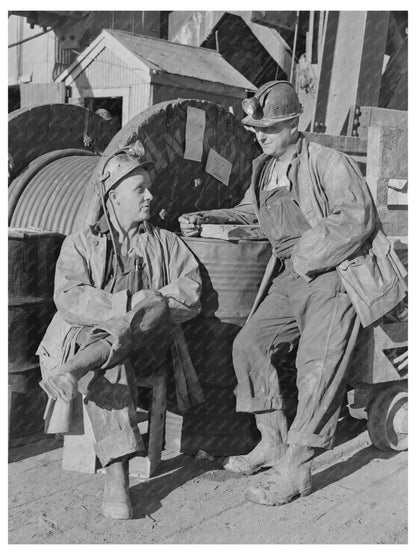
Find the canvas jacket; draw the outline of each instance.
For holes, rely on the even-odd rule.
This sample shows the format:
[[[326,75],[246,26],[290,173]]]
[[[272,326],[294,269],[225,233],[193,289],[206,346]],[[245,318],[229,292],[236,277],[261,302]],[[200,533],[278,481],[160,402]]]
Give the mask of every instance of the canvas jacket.
[[[91,227],[85,232],[81,232],[70,235],[64,241],[56,267],[54,299],[58,311],[51,322],[39,347],[37,353],[40,357],[42,373],[47,373],[55,367],[64,363],[74,352],[76,335],[83,326],[93,326],[123,316],[130,308],[128,291],[124,290],[113,294],[103,290],[108,246],[107,232],[98,230],[96,225]],[[187,247],[175,234],[145,223],[145,232],[138,235],[134,248],[137,254],[143,257],[152,289],[160,291],[167,300],[174,325],[174,340],[177,364],[190,364],[181,328],[179,324],[196,316],[200,310],[200,300],[201,280],[197,261]],[[115,347],[123,350],[123,331],[122,329]]]
[[[397,305],[405,297],[406,287],[404,279],[406,273],[394,252],[391,244],[381,231],[376,209],[368,187],[355,161],[350,157],[336,150],[312,143],[300,135],[296,153],[288,169],[288,178],[292,185],[292,192],[311,228],[303,234],[294,247],[292,255],[293,266],[296,272],[307,280],[312,280],[314,275],[336,268],[364,326],[371,324]],[[206,222],[254,224],[258,222],[260,177],[262,169],[271,157],[264,154],[254,160],[251,184],[240,204],[233,208],[216,210],[203,213]]]

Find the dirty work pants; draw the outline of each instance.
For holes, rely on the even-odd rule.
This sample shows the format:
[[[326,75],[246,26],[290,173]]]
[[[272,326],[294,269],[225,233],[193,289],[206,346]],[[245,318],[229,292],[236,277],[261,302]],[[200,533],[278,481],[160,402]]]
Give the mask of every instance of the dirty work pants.
[[[171,321],[167,302],[159,297],[152,298],[140,303],[122,318],[109,321],[108,327],[103,321],[103,329],[91,335],[91,328],[83,328],[78,337],[81,350],[93,342],[104,339],[110,343],[115,353],[114,359],[118,363],[104,371],[100,369],[88,372],[79,382],[78,387],[80,392],[85,395],[83,402],[90,419],[95,439],[95,451],[103,466],[120,457],[144,451],[143,442],[137,428],[136,410],[137,402],[137,387],[134,380],[137,375],[147,375],[160,371],[165,359],[171,340]],[[121,347],[121,353],[117,356],[117,343],[120,339],[115,331],[118,327],[118,320],[122,323],[121,327],[125,329],[125,322],[129,324],[129,351],[126,356],[125,347]],[[112,330],[110,334],[106,329]]]
[[[279,344],[299,341],[296,361],[298,396],[297,412],[288,434],[288,443],[320,448],[331,448],[345,388],[345,373],[344,354],[357,317],[350,300],[342,286],[336,270],[319,275],[309,283],[294,272],[292,264],[288,258],[283,271],[273,281],[267,295],[251,318],[236,337],[233,348],[233,361],[238,383],[236,390],[237,402],[237,411],[254,412],[284,408],[284,402],[279,385],[278,364],[276,359],[277,370],[272,364],[271,359],[275,351],[278,355]]]

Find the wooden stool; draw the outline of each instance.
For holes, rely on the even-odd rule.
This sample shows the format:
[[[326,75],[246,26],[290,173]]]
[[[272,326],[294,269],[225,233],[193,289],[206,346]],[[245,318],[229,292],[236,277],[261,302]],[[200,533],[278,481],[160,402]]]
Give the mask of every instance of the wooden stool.
[[[166,411],[166,379],[164,375],[154,375],[143,378],[136,378],[136,386],[152,389],[152,400],[149,417],[149,437],[147,455],[133,457],[129,462],[129,474],[142,478],[150,478],[160,462],[164,436],[164,430]],[[84,426],[84,433],[80,435],[65,434],[64,439],[63,458],[62,469],[87,473],[96,473],[98,461],[96,457],[94,447],[95,439],[90,420],[83,401],[82,407]]]
[[[129,465],[129,474],[143,478],[148,478],[152,476],[160,462],[163,445],[165,420],[166,414],[166,379],[164,375],[154,375],[144,378],[137,378],[136,381],[137,386],[152,389],[152,400],[150,412],[149,425],[148,451],[146,456],[143,457],[137,456],[131,459]]]

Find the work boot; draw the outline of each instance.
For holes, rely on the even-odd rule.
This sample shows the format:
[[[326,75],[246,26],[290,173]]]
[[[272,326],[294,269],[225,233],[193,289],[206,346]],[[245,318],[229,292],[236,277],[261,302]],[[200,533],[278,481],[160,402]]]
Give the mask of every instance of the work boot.
[[[55,369],[45,378],[39,384],[49,397],[55,400],[59,398],[66,402],[68,402],[75,397],[78,391],[77,382],[91,370],[100,367],[107,360],[112,346],[106,340],[99,340],[78,351],[74,357],[61,366]]]
[[[311,476],[311,469],[314,452],[313,448],[297,445],[289,445],[287,452],[280,466],[280,473],[275,472],[269,482],[261,487],[253,487],[246,491],[246,498],[251,501],[259,504],[268,505],[282,505],[287,503],[296,497],[309,495],[312,489]]]
[[[287,448],[287,424],[286,417],[283,411],[279,410],[275,410],[255,414],[256,424],[261,434],[261,440],[252,451],[245,455],[232,456],[227,458],[224,463],[223,468],[229,471],[242,473],[247,475],[256,473],[263,468],[270,467],[277,465],[286,452]]]
[[[132,519],[133,511],[129,494],[129,484],[128,461],[119,462],[119,461],[108,465],[106,468],[106,479],[102,507],[102,511],[105,517],[113,519]]]

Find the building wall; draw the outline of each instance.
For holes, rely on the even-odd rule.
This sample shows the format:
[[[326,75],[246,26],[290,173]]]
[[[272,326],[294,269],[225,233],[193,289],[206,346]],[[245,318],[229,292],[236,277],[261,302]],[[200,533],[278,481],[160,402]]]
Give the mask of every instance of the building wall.
[[[76,102],[78,98],[89,97],[122,97],[123,101],[122,126],[126,123],[135,115],[141,112],[150,105],[150,85],[144,78],[142,73],[136,70],[132,70],[121,59],[108,49],[106,47],[88,66],[84,71],[79,74],[71,85],[71,102]]]
[[[22,83],[45,83],[53,81],[53,73],[56,57],[55,33],[50,31],[44,35],[24,43],[8,49],[8,79],[9,85],[16,85]],[[13,15],[8,18],[8,44],[14,43],[42,32],[42,28],[37,26],[31,29],[25,18]]]

